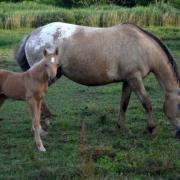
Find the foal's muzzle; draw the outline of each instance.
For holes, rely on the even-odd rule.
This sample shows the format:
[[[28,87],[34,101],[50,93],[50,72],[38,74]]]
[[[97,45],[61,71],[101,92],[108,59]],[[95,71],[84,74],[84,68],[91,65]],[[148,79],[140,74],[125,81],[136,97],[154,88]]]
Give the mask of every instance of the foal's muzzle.
[[[51,78],[53,77],[49,77],[48,82],[49,85],[53,84],[57,79],[57,77]]]

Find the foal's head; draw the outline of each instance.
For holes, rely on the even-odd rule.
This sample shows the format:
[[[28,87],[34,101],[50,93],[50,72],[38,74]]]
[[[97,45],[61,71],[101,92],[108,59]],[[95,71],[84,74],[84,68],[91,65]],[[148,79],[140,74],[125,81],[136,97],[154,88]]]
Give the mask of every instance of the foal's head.
[[[58,49],[55,50],[54,53],[49,53],[45,48],[43,52],[45,64],[45,69],[50,80],[54,79],[55,78],[57,74],[57,70],[59,66],[58,53]]]

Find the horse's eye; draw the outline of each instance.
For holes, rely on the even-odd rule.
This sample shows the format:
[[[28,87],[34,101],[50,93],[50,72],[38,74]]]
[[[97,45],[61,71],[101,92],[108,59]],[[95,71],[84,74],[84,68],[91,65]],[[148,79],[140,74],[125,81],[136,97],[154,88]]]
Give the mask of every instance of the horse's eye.
[[[48,67],[48,65],[46,64],[43,66]]]

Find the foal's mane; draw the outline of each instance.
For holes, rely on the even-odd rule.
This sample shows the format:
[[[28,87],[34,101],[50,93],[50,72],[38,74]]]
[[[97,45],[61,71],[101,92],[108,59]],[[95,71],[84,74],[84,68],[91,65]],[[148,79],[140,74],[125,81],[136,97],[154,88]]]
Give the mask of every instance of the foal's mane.
[[[157,37],[151,33],[145,30],[134,24],[128,23],[128,24],[132,25],[143,32],[144,33],[150,37],[157,42],[162,49],[164,51],[167,56],[168,60],[168,62],[171,66],[171,68],[178,83],[180,83],[180,77],[178,71],[177,65],[172,55],[165,44]]]

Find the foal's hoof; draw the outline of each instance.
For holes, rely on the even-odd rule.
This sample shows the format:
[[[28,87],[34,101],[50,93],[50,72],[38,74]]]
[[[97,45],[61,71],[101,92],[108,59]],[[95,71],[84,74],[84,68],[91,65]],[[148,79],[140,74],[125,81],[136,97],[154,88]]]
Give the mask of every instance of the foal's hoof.
[[[38,147],[38,150],[41,152],[46,152],[46,149],[42,146],[43,147]]]
[[[180,130],[177,130],[176,133],[176,138],[180,139]]]

